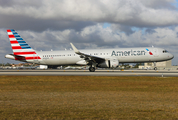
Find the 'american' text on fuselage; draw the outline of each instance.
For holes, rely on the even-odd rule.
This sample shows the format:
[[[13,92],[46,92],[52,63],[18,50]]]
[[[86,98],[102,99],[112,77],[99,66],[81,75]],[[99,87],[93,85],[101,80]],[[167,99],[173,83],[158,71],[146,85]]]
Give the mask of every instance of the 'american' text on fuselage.
[[[145,51],[144,50],[142,51],[138,51],[140,50],[136,51],[131,50],[129,51],[112,51],[111,57],[112,56],[136,56],[145,55]]]

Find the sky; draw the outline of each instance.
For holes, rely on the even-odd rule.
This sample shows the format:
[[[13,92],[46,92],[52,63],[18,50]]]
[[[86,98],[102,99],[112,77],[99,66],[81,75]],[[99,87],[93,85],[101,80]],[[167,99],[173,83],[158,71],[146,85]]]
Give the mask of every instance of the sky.
[[[9,29],[15,29],[21,36],[33,49],[46,51],[51,50],[62,50],[71,48],[70,43],[71,42],[79,49],[115,48],[142,47],[152,47],[150,46],[164,48],[174,55],[172,62],[173,65],[178,65],[178,55],[177,51],[178,45],[178,0],[107,0],[39,0],[0,0],[0,42],[1,40],[0,49],[0,63],[17,63],[13,60],[9,60],[3,57],[7,54],[11,54],[12,51],[6,30]]]

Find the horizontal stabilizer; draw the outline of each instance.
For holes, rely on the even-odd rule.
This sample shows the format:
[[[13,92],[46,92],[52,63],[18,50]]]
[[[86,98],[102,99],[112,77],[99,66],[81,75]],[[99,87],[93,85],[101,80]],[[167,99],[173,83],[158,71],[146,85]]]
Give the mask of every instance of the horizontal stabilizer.
[[[6,57],[5,58],[11,59],[14,60],[26,60],[24,56],[21,56],[12,54],[8,54],[4,56]]]

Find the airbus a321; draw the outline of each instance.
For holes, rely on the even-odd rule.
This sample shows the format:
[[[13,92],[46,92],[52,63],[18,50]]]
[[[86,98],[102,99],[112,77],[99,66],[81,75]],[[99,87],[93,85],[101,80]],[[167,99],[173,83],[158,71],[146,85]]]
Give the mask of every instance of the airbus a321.
[[[22,38],[16,31],[12,29],[8,29],[7,31],[13,52],[12,54],[8,54],[4,57],[14,60],[32,63],[35,63],[41,65],[55,66],[70,65],[86,65],[90,66],[89,69],[90,72],[94,72],[96,68],[96,67],[105,68],[115,68],[119,66],[119,63],[134,63],[149,62],[153,62],[166,61],[172,59],[174,56],[166,50],[161,48],[152,47],[132,48],[122,48],[102,49],[97,49],[79,50],[71,43],[70,43],[73,50],[53,51],[37,51],[31,48]]]

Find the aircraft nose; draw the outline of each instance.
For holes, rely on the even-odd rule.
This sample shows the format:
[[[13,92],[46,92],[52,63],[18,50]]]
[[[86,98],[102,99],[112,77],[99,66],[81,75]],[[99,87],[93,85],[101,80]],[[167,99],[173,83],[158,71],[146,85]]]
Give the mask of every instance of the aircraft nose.
[[[174,55],[170,54],[170,58],[173,59],[174,57]]]

